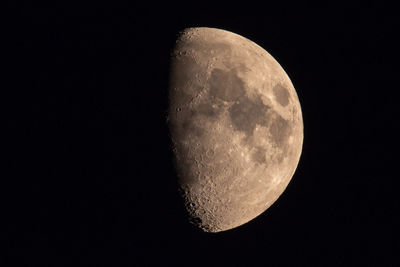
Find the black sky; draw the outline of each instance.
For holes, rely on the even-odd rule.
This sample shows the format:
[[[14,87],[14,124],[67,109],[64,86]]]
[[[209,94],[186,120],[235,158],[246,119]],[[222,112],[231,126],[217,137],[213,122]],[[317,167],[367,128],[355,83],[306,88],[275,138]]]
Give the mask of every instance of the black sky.
[[[98,3],[88,6],[59,5],[40,6],[33,3],[10,6],[11,15],[2,41],[7,45],[2,91],[5,110],[3,123],[5,159],[1,185],[2,239],[6,244],[5,261],[9,263],[21,262],[31,264],[58,263],[156,265],[162,266],[191,265],[247,266],[286,265],[348,265],[369,264],[379,266],[398,263],[399,237],[396,231],[399,220],[398,184],[396,143],[398,138],[398,106],[396,94],[399,79],[395,53],[399,22],[393,8],[369,4],[349,6],[277,5],[219,8],[214,7],[151,5],[145,7],[129,4],[111,6]],[[176,190],[176,178],[172,166],[166,122],[169,54],[179,31],[192,26],[216,27],[243,35],[266,49],[286,70],[296,89],[302,106],[304,125],[304,147],[298,168],[286,191],[272,207],[254,220],[239,228],[219,234],[204,234],[188,224]]]

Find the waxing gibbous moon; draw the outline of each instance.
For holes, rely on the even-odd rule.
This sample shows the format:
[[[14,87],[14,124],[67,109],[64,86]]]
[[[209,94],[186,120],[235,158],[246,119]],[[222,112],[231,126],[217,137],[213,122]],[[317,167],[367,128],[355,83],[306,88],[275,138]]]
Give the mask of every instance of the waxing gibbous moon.
[[[174,161],[184,202],[192,222],[206,232],[218,232],[228,230],[242,225],[258,216],[271,206],[283,192],[293,176],[301,154],[303,139],[303,123],[301,109],[297,94],[289,78],[281,66],[269,53],[252,41],[232,32],[213,28],[201,27],[185,29],[178,38],[171,57],[168,121],[173,147]]]

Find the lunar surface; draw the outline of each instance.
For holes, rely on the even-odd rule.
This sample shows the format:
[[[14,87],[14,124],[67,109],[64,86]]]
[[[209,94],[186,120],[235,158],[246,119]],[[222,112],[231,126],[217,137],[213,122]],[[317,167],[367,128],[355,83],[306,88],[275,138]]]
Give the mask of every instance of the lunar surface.
[[[173,147],[174,161],[184,202],[192,222],[206,232],[219,232],[237,227],[255,218],[271,206],[283,192],[293,176],[301,155],[303,139],[303,125],[301,109],[297,94],[288,76],[276,60],[262,48],[250,40],[231,32],[219,29],[202,27],[200,28],[188,28],[181,33],[172,52],[169,91],[169,102],[168,121]]]

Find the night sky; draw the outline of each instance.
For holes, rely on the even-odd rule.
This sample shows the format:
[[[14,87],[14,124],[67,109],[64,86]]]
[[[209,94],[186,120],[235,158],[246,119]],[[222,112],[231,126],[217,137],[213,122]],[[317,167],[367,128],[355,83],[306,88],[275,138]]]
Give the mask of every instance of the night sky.
[[[400,247],[397,229],[400,221],[397,180],[399,117],[397,92],[399,88],[399,80],[395,38],[399,30],[399,20],[394,8],[370,4],[349,6],[275,5],[217,7],[190,2],[185,6],[118,4],[113,5],[97,2],[87,6],[22,4],[9,6],[11,15],[1,41],[6,44],[2,85],[3,119],[1,128],[6,137],[2,139],[3,165],[1,179],[1,238],[6,247],[1,258],[10,264],[129,264],[135,266],[204,266],[345,265],[369,264],[374,266],[395,265],[400,263],[397,255]],[[197,26],[214,27],[234,32],[252,40],[269,52],[284,68],[296,89],[302,108],[304,124],[303,152],[294,177],[280,198],[264,213],[245,225],[230,231],[214,234],[204,233],[189,224],[178,194],[166,121],[169,55],[180,30]]]

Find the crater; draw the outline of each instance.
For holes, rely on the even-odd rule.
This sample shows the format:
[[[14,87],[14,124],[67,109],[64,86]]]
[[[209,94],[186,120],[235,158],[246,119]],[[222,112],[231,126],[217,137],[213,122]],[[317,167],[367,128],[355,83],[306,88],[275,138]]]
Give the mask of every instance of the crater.
[[[290,97],[288,90],[280,84],[278,84],[274,86],[273,91],[276,99],[279,104],[284,107],[288,105],[289,101],[289,95]]]
[[[225,71],[221,69],[215,68],[212,72],[209,80],[210,86],[210,96],[226,101],[234,101],[236,100],[245,94],[245,85],[243,81],[237,76],[235,69],[229,71]]]

